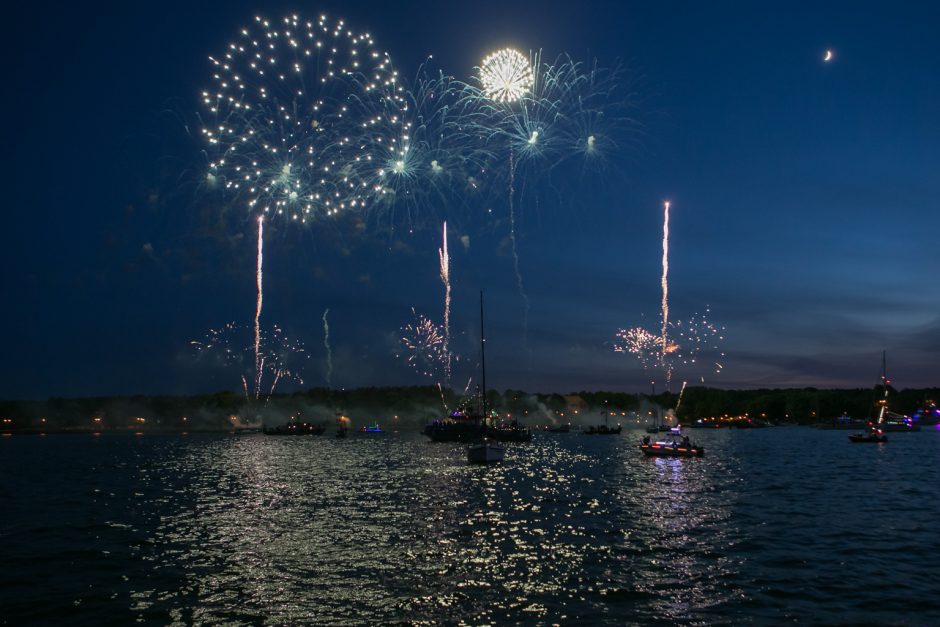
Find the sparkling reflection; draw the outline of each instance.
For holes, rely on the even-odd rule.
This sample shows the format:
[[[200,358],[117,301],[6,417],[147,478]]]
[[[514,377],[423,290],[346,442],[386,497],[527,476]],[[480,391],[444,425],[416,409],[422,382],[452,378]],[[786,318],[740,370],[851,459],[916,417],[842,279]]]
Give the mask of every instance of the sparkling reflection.
[[[709,454],[697,459],[644,458],[637,448],[640,430],[609,437],[538,433],[532,443],[508,445],[505,463],[489,467],[467,465],[465,446],[432,444],[420,435],[273,438],[260,435],[127,435],[15,437],[0,441],[0,477],[19,477],[0,485],[8,510],[0,525],[4,535],[3,572],[24,574],[4,581],[5,613],[11,622],[71,620],[77,610],[89,622],[337,624],[359,623],[566,623],[607,624],[780,622],[886,622],[916,601],[920,618],[940,616],[940,606],[913,582],[932,580],[932,555],[940,551],[932,526],[940,507],[929,491],[940,479],[932,466],[912,480],[909,474],[910,451],[924,458],[940,454],[940,441],[915,435],[896,446],[863,449],[844,447],[840,432],[818,432],[817,439],[833,438],[826,457],[805,455],[807,429],[750,431],[704,430],[695,434]],[[890,594],[876,594],[864,582],[890,582]],[[32,472],[13,474],[28,464]]]

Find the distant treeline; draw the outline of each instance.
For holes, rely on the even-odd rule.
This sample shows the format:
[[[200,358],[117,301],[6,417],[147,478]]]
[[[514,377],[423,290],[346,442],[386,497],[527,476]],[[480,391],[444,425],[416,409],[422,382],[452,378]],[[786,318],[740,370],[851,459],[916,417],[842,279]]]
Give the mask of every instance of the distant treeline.
[[[52,398],[42,401],[0,401],[0,428],[5,431],[28,430],[220,430],[281,424],[292,418],[303,421],[331,423],[339,412],[349,417],[355,426],[372,422],[416,427],[456,408],[460,399],[451,391],[432,386],[343,389],[314,388],[305,392],[277,395],[266,401],[246,398],[243,394],[228,391],[198,396],[142,396],[82,398]],[[729,390],[701,387],[687,387],[680,402],[676,391],[650,395],[596,391],[581,391],[565,395],[528,393],[522,390],[488,391],[488,407],[536,425],[555,422],[596,423],[603,414],[635,412],[642,416],[675,409],[682,422],[711,417],[747,415],[773,423],[786,422],[810,424],[844,415],[860,418],[872,416],[884,389],[785,389]],[[940,388],[896,390],[889,388],[890,409],[907,415],[940,398]]]

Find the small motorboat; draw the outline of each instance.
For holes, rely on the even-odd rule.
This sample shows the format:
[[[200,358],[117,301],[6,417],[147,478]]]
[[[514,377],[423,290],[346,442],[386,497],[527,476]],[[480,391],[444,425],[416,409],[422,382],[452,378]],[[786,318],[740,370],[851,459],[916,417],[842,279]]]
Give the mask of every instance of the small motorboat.
[[[881,429],[872,429],[867,432],[860,432],[848,436],[850,442],[857,443],[883,443],[887,442],[887,437]]]
[[[505,448],[500,444],[488,438],[484,438],[479,442],[472,444],[468,447],[468,463],[490,463],[503,461],[505,454]]]
[[[360,432],[364,434],[381,434],[386,433],[377,422],[370,425],[368,425],[361,427]]]
[[[641,450],[647,457],[682,457],[687,458],[704,456],[704,448],[693,443],[686,437],[681,440],[661,441],[652,442],[649,437],[645,437],[640,445]]]
[[[550,433],[569,433],[571,430],[571,423],[565,423],[559,425],[551,426],[547,426],[544,430]]]

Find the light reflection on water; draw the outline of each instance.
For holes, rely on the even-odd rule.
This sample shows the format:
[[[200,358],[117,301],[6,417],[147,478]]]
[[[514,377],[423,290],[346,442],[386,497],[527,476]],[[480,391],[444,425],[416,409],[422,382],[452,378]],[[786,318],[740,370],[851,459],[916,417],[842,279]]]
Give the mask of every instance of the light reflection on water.
[[[641,432],[606,437],[540,433],[531,444],[510,445],[503,465],[467,466],[463,445],[432,444],[416,434],[357,437],[175,436],[64,436],[8,438],[0,446],[0,497],[12,506],[2,524],[3,614],[16,622],[80,616],[88,620],[178,622],[360,623],[364,622],[471,623],[500,622],[646,624],[652,622],[895,621],[916,606],[915,623],[940,621],[938,602],[923,596],[933,579],[932,557],[940,552],[934,525],[940,513],[936,464],[911,472],[911,459],[938,459],[940,440],[934,432],[899,435],[889,446],[851,447],[842,433],[782,428],[748,432],[695,432],[708,454],[702,459],[645,459],[636,448]]]

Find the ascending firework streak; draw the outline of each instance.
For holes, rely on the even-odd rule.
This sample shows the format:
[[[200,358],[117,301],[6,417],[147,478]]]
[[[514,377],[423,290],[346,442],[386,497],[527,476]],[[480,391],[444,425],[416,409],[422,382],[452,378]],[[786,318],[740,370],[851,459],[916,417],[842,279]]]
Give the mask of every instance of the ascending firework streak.
[[[530,307],[529,300],[524,288],[522,275],[521,275],[515,230],[514,198],[514,193],[515,167],[512,147],[510,147],[510,160],[509,164],[510,172],[509,197],[510,237],[514,268],[518,287],[524,306],[523,329],[523,344],[527,346],[527,333],[528,315]]]
[[[329,332],[328,315],[329,309],[326,308],[322,317],[324,333],[324,345],[326,353],[327,366],[326,379],[327,387],[331,389],[331,377],[333,368],[331,346],[329,340]]]
[[[666,356],[669,346],[667,334],[668,320],[668,279],[669,225],[669,217],[670,201],[664,201],[664,218],[662,247],[663,251],[662,262],[663,271],[661,280],[662,292],[662,325],[661,330],[662,360],[665,370],[667,391],[671,380],[672,370],[671,366],[666,360]]]
[[[443,341],[444,361],[444,372],[446,385],[450,386],[451,366],[451,356],[449,347],[450,333],[450,327],[449,323],[450,313],[451,286],[450,282],[448,244],[447,239],[447,224],[445,220],[443,224],[442,246],[439,250],[440,270],[440,276],[445,288],[444,311],[444,337]]]
[[[613,348],[617,352],[634,354],[646,369],[655,366],[663,368],[668,388],[677,361],[690,366],[695,366],[699,354],[704,351],[724,353],[719,351],[719,343],[724,340],[723,334],[724,328],[713,325],[709,320],[710,311],[707,306],[703,314],[694,314],[687,320],[670,321],[668,297],[669,215],[671,202],[665,201],[664,206],[664,220],[662,246],[662,292],[661,327],[658,335],[639,327],[618,330]],[[719,374],[723,367],[719,362],[714,362],[715,372]],[[670,338],[670,328],[675,339]]]
[[[257,219],[258,228],[257,247],[256,282],[257,293],[256,308],[254,321],[255,379],[255,398],[257,399],[260,392],[260,388],[262,373],[262,359],[260,349],[261,340],[260,321],[263,297],[262,278],[263,250],[263,216],[259,215]]]
[[[678,411],[681,404],[682,398],[687,385],[687,381],[683,381],[681,389],[679,394],[675,411],[678,420]]]

